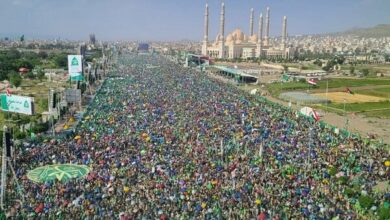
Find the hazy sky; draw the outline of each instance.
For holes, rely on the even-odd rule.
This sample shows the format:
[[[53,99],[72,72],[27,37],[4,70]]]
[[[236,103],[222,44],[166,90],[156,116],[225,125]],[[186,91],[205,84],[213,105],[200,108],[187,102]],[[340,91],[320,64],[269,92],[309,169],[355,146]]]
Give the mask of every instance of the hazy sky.
[[[19,34],[24,33],[26,37],[37,36],[59,37],[69,39],[87,40],[89,33],[95,33],[97,40],[179,40],[184,39],[201,40],[203,35],[203,16],[205,3],[209,3],[210,11],[210,39],[214,39],[217,33],[221,0],[71,0],[0,0],[0,34]],[[377,24],[390,23],[390,0],[225,0],[226,8],[226,34],[239,27],[247,34],[249,27],[249,11],[253,6],[256,15],[255,26],[257,30],[258,15],[261,11],[265,15],[266,6],[271,7],[271,35],[280,35],[282,27],[282,16],[286,15],[288,19],[288,31],[289,35],[323,33],[341,31],[354,27],[364,27],[373,26]]]

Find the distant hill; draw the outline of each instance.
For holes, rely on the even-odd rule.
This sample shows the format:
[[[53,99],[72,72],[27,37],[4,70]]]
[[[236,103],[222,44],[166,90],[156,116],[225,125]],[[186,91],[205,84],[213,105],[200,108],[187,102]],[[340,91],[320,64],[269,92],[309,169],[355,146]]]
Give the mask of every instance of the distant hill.
[[[355,35],[361,37],[369,38],[370,37],[376,38],[383,37],[390,37],[390,24],[380,24],[378,25],[373,27],[365,28],[355,28],[342,32],[336,33],[336,35]]]

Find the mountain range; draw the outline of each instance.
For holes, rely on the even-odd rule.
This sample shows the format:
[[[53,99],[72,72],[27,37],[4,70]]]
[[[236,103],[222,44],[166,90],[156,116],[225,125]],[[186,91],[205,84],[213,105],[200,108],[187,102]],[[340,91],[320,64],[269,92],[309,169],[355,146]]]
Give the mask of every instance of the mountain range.
[[[363,28],[353,28],[349,30],[342,32],[335,33],[335,35],[356,35],[354,36],[369,38],[390,37],[390,24],[380,24],[373,27]]]

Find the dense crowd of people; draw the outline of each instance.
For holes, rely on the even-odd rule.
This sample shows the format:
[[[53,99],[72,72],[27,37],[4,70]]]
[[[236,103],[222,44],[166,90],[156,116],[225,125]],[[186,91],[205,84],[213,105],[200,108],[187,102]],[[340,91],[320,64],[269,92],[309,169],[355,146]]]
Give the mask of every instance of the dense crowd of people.
[[[15,215],[22,215],[40,219],[330,219],[356,219],[360,205],[358,197],[363,194],[374,198],[373,209],[389,204],[389,194],[373,192],[373,187],[379,182],[389,180],[390,170],[383,164],[388,159],[388,153],[382,149],[369,147],[369,143],[357,138],[346,137],[289,109],[243,92],[232,86],[210,78],[207,74],[179,66],[158,55],[127,55],[120,57],[117,76],[106,80],[85,113],[74,134],[82,137],[75,140],[74,136],[64,140],[43,143],[18,151],[15,170],[25,197],[23,204],[12,207]],[[28,171],[39,166],[65,163],[89,165],[91,172],[84,178],[61,182],[34,183],[26,177]]]

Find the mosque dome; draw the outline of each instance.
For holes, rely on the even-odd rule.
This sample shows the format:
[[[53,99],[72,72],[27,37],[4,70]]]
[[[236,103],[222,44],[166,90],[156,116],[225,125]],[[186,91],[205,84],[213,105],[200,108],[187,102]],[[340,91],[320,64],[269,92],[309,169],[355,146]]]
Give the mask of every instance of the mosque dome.
[[[240,42],[244,41],[245,36],[243,32],[239,29],[237,29],[233,31],[231,35],[233,36],[236,41]]]
[[[257,35],[252,35],[251,37],[250,35],[249,41],[255,43],[259,40],[258,39]]]
[[[219,33],[216,37],[216,42],[220,41],[222,37],[221,36]]]
[[[226,42],[229,43],[234,42],[235,39],[234,38],[232,34],[229,34],[226,39]]]

